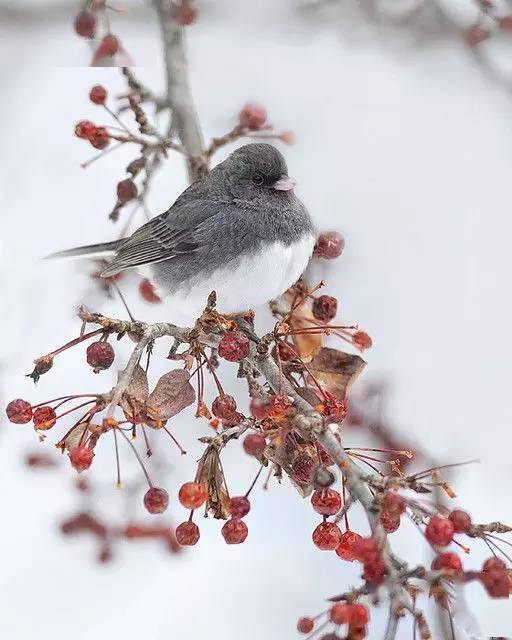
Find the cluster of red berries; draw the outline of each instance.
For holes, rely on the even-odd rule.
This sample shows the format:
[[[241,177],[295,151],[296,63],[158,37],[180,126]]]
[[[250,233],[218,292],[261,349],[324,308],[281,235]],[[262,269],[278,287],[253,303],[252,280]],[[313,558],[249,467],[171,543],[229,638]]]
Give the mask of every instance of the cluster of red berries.
[[[328,620],[337,626],[346,625],[348,626],[347,640],[360,640],[366,637],[366,627],[369,621],[369,610],[365,605],[355,602],[340,602],[335,604],[327,611]],[[297,629],[300,633],[309,634],[314,631],[317,618],[307,617],[300,618],[297,623]],[[335,634],[328,633],[322,637],[321,640],[333,640],[339,637]]]
[[[88,140],[93,147],[100,150],[106,149],[110,142],[110,136],[107,129],[105,127],[97,126],[89,120],[82,120],[75,125],[75,135],[82,139]]]
[[[98,37],[98,20],[94,4],[91,11],[87,9],[82,11],[77,14],[74,20],[74,29],[78,36],[92,40]],[[100,39],[99,43],[94,52],[92,63],[94,67],[106,59],[110,60],[118,53],[122,51],[122,48],[118,38],[111,33],[107,33]],[[104,6],[97,5],[98,9],[105,10]]]

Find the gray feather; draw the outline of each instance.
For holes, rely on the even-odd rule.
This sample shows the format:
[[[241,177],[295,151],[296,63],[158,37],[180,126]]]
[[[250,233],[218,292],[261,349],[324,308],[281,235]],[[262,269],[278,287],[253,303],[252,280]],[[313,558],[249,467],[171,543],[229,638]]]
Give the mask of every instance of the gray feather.
[[[100,257],[107,257],[115,255],[116,252],[123,240],[117,240],[115,241],[82,246],[50,254],[44,258],[47,259],[73,257],[85,257],[89,258]]]

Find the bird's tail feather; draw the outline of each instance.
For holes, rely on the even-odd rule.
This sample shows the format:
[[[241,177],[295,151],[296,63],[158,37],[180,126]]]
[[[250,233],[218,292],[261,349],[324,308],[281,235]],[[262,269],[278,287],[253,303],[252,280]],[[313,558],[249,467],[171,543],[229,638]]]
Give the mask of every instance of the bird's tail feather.
[[[77,247],[51,254],[45,257],[48,259],[59,258],[85,257],[88,258],[108,258],[113,256],[121,244],[122,240],[115,240],[115,241]]]

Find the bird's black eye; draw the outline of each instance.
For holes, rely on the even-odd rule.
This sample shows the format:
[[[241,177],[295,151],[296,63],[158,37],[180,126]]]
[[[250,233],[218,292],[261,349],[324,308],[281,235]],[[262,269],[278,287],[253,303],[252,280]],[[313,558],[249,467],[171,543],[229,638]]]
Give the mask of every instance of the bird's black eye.
[[[252,178],[252,180],[254,184],[259,186],[263,184],[264,182],[264,176],[260,173],[256,173]]]

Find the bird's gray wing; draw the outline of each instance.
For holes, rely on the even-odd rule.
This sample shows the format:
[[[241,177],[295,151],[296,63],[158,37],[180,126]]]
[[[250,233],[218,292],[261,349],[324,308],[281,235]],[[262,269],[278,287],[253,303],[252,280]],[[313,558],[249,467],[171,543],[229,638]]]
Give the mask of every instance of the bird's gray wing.
[[[121,245],[113,259],[102,272],[103,277],[111,276],[123,270],[134,267],[162,261],[184,254],[189,254],[197,251],[205,241],[201,228],[208,220],[217,215],[227,207],[225,203],[211,201],[206,194],[196,194],[189,187],[178,199],[168,211],[151,220],[136,231]]]

